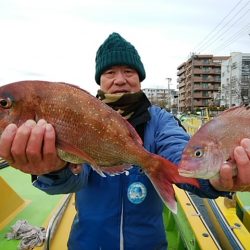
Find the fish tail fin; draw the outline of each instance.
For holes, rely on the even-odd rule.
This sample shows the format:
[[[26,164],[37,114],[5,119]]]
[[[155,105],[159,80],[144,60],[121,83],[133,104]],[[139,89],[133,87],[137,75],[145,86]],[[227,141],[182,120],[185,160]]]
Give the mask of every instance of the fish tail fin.
[[[193,178],[184,177],[179,175],[178,171],[178,167],[168,160],[161,157],[157,155],[152,154],[150,160],[149,159],[145,165],[144,163],[144,168],[145,172],[151,181],[156,190],[166,206],[173,212],[177,214],[177,205],[174,190],[172,184],[183,183],[190,184],[199,188],[199,184],[197,180]]]

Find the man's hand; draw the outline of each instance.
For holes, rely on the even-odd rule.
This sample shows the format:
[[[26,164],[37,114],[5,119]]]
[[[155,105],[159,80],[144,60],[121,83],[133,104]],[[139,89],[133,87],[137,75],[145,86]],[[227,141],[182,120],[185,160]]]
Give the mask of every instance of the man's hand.
[[[239,147],[238,145],[234,150],[234,155],[233,155],[236,167],[236,172],[231,163],[224,163],[221,168],[219,178],[213,179],[210,180],[210,182],[213,186],[215,189],[222,191],[250,191],[250,139],[249,139],[244,138],[241,142]]]
[[[5,160],[13,167],[22,171],[26,173],[32,174],[39,175],[55,171],[61,169],[67,164],[57,156],[57,151],[55,145],[55,131],[51,124],[49,124],[44,120],[39,120],[36,124],[36,122],[32,120],[28,120],[18,128],[15,124],[11,124],[6,127],[2,134],[0,138],[0,156]]]

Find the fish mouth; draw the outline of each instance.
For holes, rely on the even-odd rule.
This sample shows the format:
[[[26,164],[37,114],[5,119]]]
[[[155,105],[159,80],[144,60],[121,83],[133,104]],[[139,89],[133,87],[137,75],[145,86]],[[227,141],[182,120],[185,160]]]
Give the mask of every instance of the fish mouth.
[[[213,171],[209,172],[205,170],[201,171],[186,170],[182,169],[178,169],[179,174],[184,177],[198,178],[205,179],[209,179],[214,177],[218,174],[217,173],[211,172]]]
[[[181,176],[188,177],[193,177],[194,176],[194,172],[192,171],[182,169],[178,169],[178,171]]]

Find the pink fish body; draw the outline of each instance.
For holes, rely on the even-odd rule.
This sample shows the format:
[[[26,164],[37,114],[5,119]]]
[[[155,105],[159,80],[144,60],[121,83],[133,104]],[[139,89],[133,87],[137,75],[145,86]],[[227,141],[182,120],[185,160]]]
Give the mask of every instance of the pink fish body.
[[[202,126],[191,138],[184,150],[178,170],[181,176],[193,177],[205,179],[209,179],[216,176],[219,172],[220,168],[225,161],[230,161],[234,148],[240,144],[241,139],[246,138],[250,138],[250,109],[246,106],[240,106],[231,108],[225,111]]]

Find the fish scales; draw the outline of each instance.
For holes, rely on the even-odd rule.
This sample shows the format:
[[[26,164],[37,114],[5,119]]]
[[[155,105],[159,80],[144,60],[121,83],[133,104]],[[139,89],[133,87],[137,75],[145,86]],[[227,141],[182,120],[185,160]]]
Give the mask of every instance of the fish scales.
[[[151,181],[162,200],[173,212],[176,212],[176,201],[174,195],[173,183],[186,183],[199,187],[197,180],[180,176],[176,166],[171,162],[157,155],[148,152],[142,145],[141,139],[132,126],[119,114],[101,101],[80,88],[70,84],[57,82],[37,81],[21,81],[8,84],[0,87],[0,134],[9,123],[15,123],[18,127],[28,119],[33,119],[37,121],[40,119],[44,119],[53,126],[56,132],[56,145],[59,157],[66,161],[74,163],[87,163],[103,177],[103,172],[109,174],[119,174],[134,165],[140,166]],[[32,170],[34,174],[46,174],[37,169]]]
[[[89,94],[83,94],[84,92],[79,93],[76,88],[70,88],[71,91],[68,91],[62,95],[58,95],[55,90],[52,92],[50,87],[47,91],[44,91],[44,96],[41,97],[46,99],[47,94],[51,93],[48,99],[52,99],[52,106],[56,106],[57,103],[61,103],[62,108],[59,109],[59,112],[51,112],[46,102],[40,104],[41,109],[41,115],[38,111],[36,115],[40,118],[42,117],[53,125],[57,131],[61,131],[60,135],[62,140],[65,140],[70,143],[74,143],[77,147],[84,148],[84,150],[92,159],[98,150],[100,157],[96,159],[96,164],[99,165],[104,163],[102,157],[106,157],[111,156],[107,160],[108,164],[116,164],[116,162],[112,162],[114,159],[113,155],[122,153],[116,145],[119,142],[122,146],[126,143],[128,132],[120,127],[116,126],[116,119],[111,118],[112,114],[108,108],[100,108],[96,109],[96,98],[92,102]],[[86,135],[83,140],[79,140],[79,131],[87,131]],[[86,98],[90,98],[89,103],[89,109],[84,105]],[[118,141],[114,140],[118,134],[123,135],[123,137]],[[105,122],[100,121],[100,117],[104,117]],[[106,154],[109,149],[112,154]],[[92,141],[101,143],[92,144]],[[100,146],[105,144],[106,149]],[[94,114],[99,110],[98,115]],[[68,106],[64,107],[64,102]],[[115,126],[116,130],[112,130]],[[66,133],[70,130],[70,134]],[[78,118],[80,114],[81,119]],[[67,122],[71,120],[70,124]],[[48,114],[44,116],[43,114]]]

